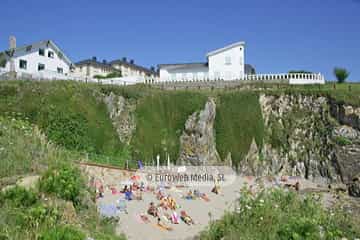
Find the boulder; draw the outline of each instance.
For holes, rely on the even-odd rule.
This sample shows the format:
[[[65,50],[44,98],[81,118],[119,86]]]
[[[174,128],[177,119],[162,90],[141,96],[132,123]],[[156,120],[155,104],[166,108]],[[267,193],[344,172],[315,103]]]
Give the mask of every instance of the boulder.
[[[349,195],[353,197],[359,197],[360,199],[360,181],[357,181],[350,183],[348,187]]]

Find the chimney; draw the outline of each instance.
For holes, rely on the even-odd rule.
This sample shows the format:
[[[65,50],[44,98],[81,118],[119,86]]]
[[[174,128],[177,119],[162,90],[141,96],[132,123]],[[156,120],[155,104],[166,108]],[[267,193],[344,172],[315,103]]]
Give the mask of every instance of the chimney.
[[[92,59],[93,61],[97,61],[97,60],[96,56],[93,56]]]
[[[9,39],[9,49],[15,49],[16,47],[16,37],[14,36],[10,36]]]
[[[134,64],[134,60],[132,58],[130,61],[130,64]]]
[[[123,62],[127,62],[127,58],[125,57],[123,57],[122,60]]]

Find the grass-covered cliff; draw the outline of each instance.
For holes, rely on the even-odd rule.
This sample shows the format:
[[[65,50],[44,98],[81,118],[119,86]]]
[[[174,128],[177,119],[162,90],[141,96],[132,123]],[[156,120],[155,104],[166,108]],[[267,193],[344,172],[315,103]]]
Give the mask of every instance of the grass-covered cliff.
[[[122,166],[128,161],[134,167],[138,159],[150,164],[158,153],[163,161],[167,152],[173,162],[179,157],[181,140],[187,120],[195,112],[203,111],[209,98],[214,99],[216,116],[214,122],[210,124],[215,136],[213,144],[223,162],[230,154],[233,165],[245,171],[260,169],[264,174],[291,173],[303,175],[308,178],[339,178],[345,182],[359,173],[360,145],[360,84],[342,85],[308,86],[253,85],[250,89],[164,91],[144,86],[109,86],[63,81],[47,82],[7,81],[0,83],[0,187],[15,183],[22,175],[35,174],[40,176],[40,183],[28,191],[21,188],[0,192],[0,239],[57,239],[83,239],[88,236],[98,239],[123,239],[115,236],[112,224],[101,220],[97,215],[91,199],[92,194],[86,187],[83,179],[73,163],[77,161],[89,161]],[[329,238],[341,236],[351,237],[360,232],[354,225],[344,225],[348,219],[343,214],[332,215],[320,208],[312,201],[307,202],[288,194],[274,193],[245,202],[252,207],[239,213],[230,213],[221,221],[212,223],[211,228],[202,234],[203,239],[237,239],[244,234],[245,238],[260,238],[266,236],[276,239],[279,234],[296,239],[310,231],[312,239],[316,239],[320,233]],[[185,134],[192,135],[201,134],[202,123],[195,114],[195,125]],[[122,142],[118,134],[126,132],[131,134],[129,142]],[[266,228],[268,220],[276,222],[273,229]],[[285,212],[272,208],[275,203],[284,207]],[[65,215],[69,211],[74,213],[75,218]],[[315,228],[319,225],[323,227],[323,233]],[[118,98],[108,98],[112,94]],[[124,114],[128,117],[115,117]]]
[[[78,154],[78,160],[85,159],[92,161],[124,166],[126,160],[130,160],[130,165],[135,165],[138,159],[150,163],[158,153],[163,161],[167,152],[170,156],[171,160],[175,161],[179,155],[180,137],[185,127],[185,122],[191,114],[204,108],[205,103],[209,97],[214,98],[216,102],[216,117],[214,127],[216,146],[222,161],[231,153],[232,162],[236,165],[247,155],[251,144],[254,139],[259,149],[263,146],[263,140],[268,138],[259,101],[259,95],[263,93],[275,96],[286,95],[300,95],[325,96],[340,102],[350,103],[354,106],[360,106],[360,88],[358,84],[344,85],[334,85],[312,86],[254,85],[252,90],[212,90],[165,91],[144,86],[130,86],[124,87],[89,84],[66,81],[42,82],[20,81],[7,81],[0,83],[0,116],[24,121],[30,124],[36,125],[48,140],[74,154]],[[116,125],[110,115],[104,100],[110,93],[124,97],[125,101],[135,105],[134,110],[128,114],[133,115],[135,125],[131,137],[130,144],[122,143],[117,134]],[[281,132],[277,132],[273,135],[281,137]],[[270,139],[275,142],[282,139]]]

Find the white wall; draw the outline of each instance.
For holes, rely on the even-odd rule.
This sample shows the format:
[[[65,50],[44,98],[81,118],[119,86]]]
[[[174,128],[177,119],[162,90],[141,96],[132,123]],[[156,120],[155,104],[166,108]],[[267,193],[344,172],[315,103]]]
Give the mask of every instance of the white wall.
[[[178,69],[170,70],[165,68],[161,68],[160,71],[160,81],[183,81],[206,80],[209,76],[208,72],[208,68],[204,66],[205,67],[199,67],[193,68],[195,67],[190,67],[186,69]]]
[[[55,50],[51,45],[48,47],[44,44],[41,48],[45,49],[45,55],[43,56],[39,55],[39,48],[33,48],[27,53],[25,49],[23,50],[17,50],[14,55],[13,59],[15,66],[15,71],[20,74],[24,73],[27,74],[43,74],[46,78],[46,72],[51,73],[49,72],[57,73],[57,69],[58,67],[63,69],[63,75],[68,75],[70,71],[70,65],[62,58],[61,60],[58,56]],[[24,60],[27,61],[27,69],[20,69],[20,60]],[[38,69],[38,64],[40,63],[45,64],[45,71],[42,73]],[[55,54],[53,58],[48,57],[48,52],[51,51]],[[7,69],[10,69],[10,61],[7,64]]]
[[[219,79],[229,80],[242,79],[245,74],[245,68],[244,49],[245,51],[244,45],[240,45],[223,51],[208,57],[209,67],[209,74],[211,79],[216,79],[221,78]],[[226,58],[230,59],[230,64],[226,64]]]
[[[289,84],[292,85],[298,85],[315,84],[325,84],[325,78],[321,75],[320,74],[314,77],[314,75],[310,75],[313,77],[307,77],[301,78],[291,77],[289,80]]]

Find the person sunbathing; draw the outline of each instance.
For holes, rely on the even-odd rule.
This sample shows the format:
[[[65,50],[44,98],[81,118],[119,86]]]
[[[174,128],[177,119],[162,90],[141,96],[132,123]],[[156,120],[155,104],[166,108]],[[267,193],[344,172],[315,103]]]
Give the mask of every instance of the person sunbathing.
[[[134,182],[132,185],[132,189],[135,190],[139,189],[139,185],[138,184]]]
[[[176,202],[174,198],[172,198],[169,194],[168,199],[168,205],[170,209],[175,210],[176,208]]]
[[[148,211],[148,214],[154,217],[159,217],[158,211],[156,207],[152,201],[150,204],[147,213]]]
[[[165,197],[161,190],[159,190],[156,194],[157,199],[160,200]]]
[[[169,204],[168,199],[167,197],[162,197],[160,200],[160,204],[159,205],[166,210],[167,210]]]
[[[180,218],[188,225],[195,224],[191,217],[184,211],[181,211],[181,215]]]
[[[190,200],[194,198],[193,194],[191,190],[189,190],[189,191],[185,197],[186,199]]]

